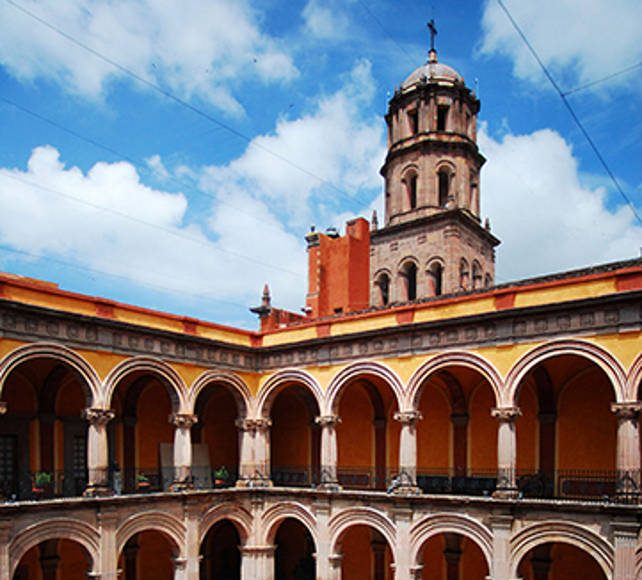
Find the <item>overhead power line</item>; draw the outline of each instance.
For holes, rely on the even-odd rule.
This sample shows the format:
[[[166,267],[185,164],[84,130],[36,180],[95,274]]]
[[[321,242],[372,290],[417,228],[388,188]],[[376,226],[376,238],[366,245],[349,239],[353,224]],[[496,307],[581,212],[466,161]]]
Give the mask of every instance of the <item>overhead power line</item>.
[[[168,234],[197,244],[217,252],[224,253],[243,260],[271,269],[283,272],[299,278],[300,274],[295,272],[240,253],[217,246],[210,242],[187,235],[178,230],[143,220],[127,213],[94,203],[60,191],[50,188],[29,180],[5,172],[0,175],[0,177],[6,177],[23,183],[30,186],[65,198],[73,202],[106,212],[139,224],[162,231]]]
[[[525,34],[514,19],[502,0],[496,0],[523,41],[526,46],[541,68],[545,75],[560,97],[574,121],[582,133],[614,185],[616,189],[630,209],[637,221],[642,225],[642,218],[637,211],[634,204],[620,185],[619,182],[595,143],[582,123],[563,92],[529,41]]]
[[[251,137],[233,127],[187,101],[138,74],[116,61],[84,43],[74,37],[43,18],[39,16],[13,0],[4,0],[10,5],[72,43],[142,84],[148,87],[174,102],[211,122],[243,140],[251,146],[256,148],[279,160],[302,173],[325,185],[350,201],[356,200],[365,205],[371,203],[356,196],[352,196],[332,183],[281,154],[257,142]]]
[[[616,77],[630,72],[638,68],[642,67],[642,61],[637,63],[601,78],[590,82],[572,89],[564,92],[564,97],[569,95],[586,89],[597,85],[601,83]]]
[[[40,259],[84,272],[88,272],[104,276],[108,276],[122,279],[140,286],[144,286],[159,291],[181,297],[190,297],[211,302],[232,305],[243,309],[247,309],[247,305],[243,305],[229,300],[215,298],[204,294],[199,294],[144,281],[125,275],[86,266],[81,266],[76,263],[69,262],[46,255],[38,254],[5,246],[0,244],[0,251],[29,257],[35,259]],[[161,275],[156,273],[157,277],[166,277]]]

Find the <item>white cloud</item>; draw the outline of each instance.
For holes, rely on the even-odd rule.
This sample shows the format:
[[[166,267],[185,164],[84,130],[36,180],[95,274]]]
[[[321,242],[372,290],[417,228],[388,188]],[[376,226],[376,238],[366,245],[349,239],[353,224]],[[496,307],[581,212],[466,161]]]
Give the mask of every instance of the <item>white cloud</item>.
[[[349,21],[347,15],[341,10],[342,6],[341,3],[315,0],[309,0],[304,8],[302,15],[304,19],[304,25],[306,32],[319,39],[326,40],[334,40],[342,38],[348,33],[349,25]]]
[[[482,130],[479,136],[480,147],[489,160],[482,171],[483,214],[490,216],[494,233],[503,241],[498,251],[497,274],[500,280],[516,279],[600,263],[637,257],[642,239],[642,227],[636,226],[630,208],[609,209],[605,203],[606,193],[603,188],[590,189],[583,185],[576,160],[569,144],[556,132],[546,129],[527,135],[506,135],[498,142]]]
[[[313,213],[316,220],[334,214],[339,202],[362,202],[360,194],[366,191],[370,200],[371,191],[381,189],[381,181],[378,174],[385,152],[381,122],[377,116],[364,116],[363,112],[371,103],[374,93],[374,86],[368,61],[360,61],[346,78],[344,86],[334,94],[320,99],[315,110],[297,119],[280,119],[273,134],[256,137],[240,157],[223,166],[213,166],[206,169],[202,181],[202,186],[224,199],[234,199],[241,192],[246,192],[270,205],[292,225],[304,225]]]
[[[642,2],[637,0],[562,0],[506,0],[506,6],[535,49],[563,89],[570,90],[576,86],[597,80],[630,66],[642,60],[642,45],[639,38],[642,19]],[[516,76],[548,88],[540,68],[496,1],[487,0],[482,21],[484,35],[481,48],[484,54],[498,53],[511,58]],[[621,75],[595,87],[599,92],[614,86],[625,86],[631,82],[631,75]]]
[[[170,178],[170,174],[166,167],[161,159],[160,155],[156,154],[144,160],[155,178],[161,181],[164,181]]]
[[[133,282],[156,285],[191,294],[248,303],[256,301],[265,282],[269,281],[280,303],[295,308],[303,303],[305,288],[305,251],[302,241],[287,233],[263,204],[250,198],[242,200],[247,213],[239,213],[225,206],[215,208],[209,235],[197,224],[184,222],[189,203],[185,195],[165,193],[143,185],[134,167],[127,163],[97,163],[86,173],[75,167],[65,168],[56,149],[46,146],[33,150],[26,172],[16,169],[0,169],[0,242],[22,251],[75,262],[81,266],[125,276]],[[96,206],[105,207],[112,211],[97,210]],[[260,221],[250,218],[249,214],[257,215]],[[84,204],[74,201],[71,197],[83,200]],[[241,255],[250,256],[252,261],[245,260]],[[128,220],[118,213],[134,217]]]
[[[24,3],[27,9],[76,39],[145,78],[170,89],[185,98],[195,97],[206,100],[228,113],[239,114],[243,109],[233,93],[244,81],[261,82],[287,81],[299,74],[287,51],[274,39],[260,30],[257,16],[245,0],[186,0],[176,3],[159,0],[68,0],[62,3],[55,0]],[[19,79],[30,80],[42,77],[53,80],[72,92],[94,99],[103,98],[110,81],[123,77],[124,73],[85,51],[8,4],[0,4],[0,63]]]

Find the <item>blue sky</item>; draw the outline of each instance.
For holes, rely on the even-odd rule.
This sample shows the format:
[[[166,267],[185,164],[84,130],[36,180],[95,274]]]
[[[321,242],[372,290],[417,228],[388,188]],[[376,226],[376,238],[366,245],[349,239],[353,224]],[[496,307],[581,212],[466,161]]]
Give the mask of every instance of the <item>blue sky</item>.
[[[304,304],[306,288],[305,234],[312,223],[323,229],[381,206],[382,181],[378,174],[385,152],[384,113],[389,95],[426,57],[429,40],[425,21],[436,18],[438,58],[457,69],[482,100],[479,143],[488,161],[481,173],[482,210],[503,242],[497,254],[497,281],[505,281],[640,255],[642,229],[496,1],[306,0],[194,0],[58,1],[0,0],[0,270],[57,282],[62,288],[248,328],[257,326],[247,307],[257,303],[265,281],[271,285],[274,304],[297,310]],[[638,42],[642,5],[639,0],[504,0],[564,93],[591,84],[567,97],[639,214],[642,210],[642,45]],[[590,84],[628,68],[608,81]]]

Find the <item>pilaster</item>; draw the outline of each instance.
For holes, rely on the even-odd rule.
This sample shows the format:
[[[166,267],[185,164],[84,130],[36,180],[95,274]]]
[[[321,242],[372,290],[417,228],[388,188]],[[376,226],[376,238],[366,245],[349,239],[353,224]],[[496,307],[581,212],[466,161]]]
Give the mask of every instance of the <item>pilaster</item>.
[[[402,494],[416,494],[420,493],[416,479],[417,451],[417,443],[416,426],[417,422],[423,418],[422,414],[418,411],[414,410],[406,411],[394,413],[394,419],[401,423],[400,438],[399,465],[398,484],[393,491]]]
[[[507,498],[516,497],[518,492],[516,484],[516,438],[515,421],[521,414],[519,407],[506,407],[504,408],[495,408],[491,410],[491,415],[498,420],[498,447],[497,486],[493,496]]]
[[[621,500],[630,500],[637,503],[640,495],[640,453],[639,420],[642,404],[636,401],[616,403],[611,405],[611,410],[616,414],[618,423],[617,434],[616,468],[617,472],[617,487],[616,492]]]
[[[109,460],[107,430],[107,423],[114,418],[115,414],[111,409],[88,408],[83,411],[83,417],[88,421],[87,450],[88,482],[84,495],[91,496],[108,495],[112,493],[109,483]]]
[[[321,426],[321,478],[320,487],[325,489],[336,490],[340,489],[337,472],[337,448],[336,425],[341,422],[341,418],[336,415],[327,415],[315,417],[315,422]]]
[[[614,554],[614,567],[613,580],[636,580],[636,551],[640,529],[640,524],[637,522],[616,521],[611,523],[611,528],[613,536]]]

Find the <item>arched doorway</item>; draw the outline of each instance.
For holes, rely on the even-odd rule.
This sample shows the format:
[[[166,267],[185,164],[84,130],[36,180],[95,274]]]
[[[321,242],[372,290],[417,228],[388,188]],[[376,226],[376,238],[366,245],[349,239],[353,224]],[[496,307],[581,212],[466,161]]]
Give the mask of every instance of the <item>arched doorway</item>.
[[[347,528],[337,542],[337,550],[341,557],[341,577],[352,580],[392,580],[395,576],[392,568],[393,560],[391,548],[383,535],[373,527],[363,524],[358,524]]]
[[[173,542],[163,533],[159,531],[148,529],[135,534],[128,539],[119,556],[118,568],[122,571],[121,580],[173,580],[174,576],[175,558],[177,554],[177,549]]]
[[[518,576],[525,580],[564,580],[575,577],[580,572],[583,580],[606,580],[606,575],[596,560],[587,552],[573,545],[559,542],[552,542],[539,545],[529,551],[521,560],[518,567]]]
[[[195,413],[199,420],[191,428],[193,456],[192,474],[196,488],[208,488],[213,486],[233,486],[238,477],[239,457],[239,435],[236,421],[245,416],[246,411],[240,397],[224,384],[210,383],[202,389],[197,398],[195,406]]]
[[[42,542],[25,553],[18,564],[13,576],[13,580],[56,580],[60,579],[69,580],[86,580],[92,567],[91,557],[80,543],[67,539],[51,539]]]
[[[87,483],[87,424],[81,413],[92,404],[89,387],[75,370],[67,364],[52,357],[29,359],[13,369],[5,381],[1,395],[7,410],[0,423],[0,486],[3,497],[21,499],[38,499],[59,496],[74,496],[83,494]]]
[[[241,560],[240,547],[242,542],[235,525],[227,519],[218,522],[211,527],[201,545],[200,554],[200,580],[241,580]]]
[[[418,408],[423,417],[417,424],[417,482],[425,493],[457,493],[475,495],[489,495],[494,491],[496,484],[497,460],[497,422],[491,415],[491,411],[496,405],[494,391],[486,378],[478,371],[464,366],[452,365],[436,371],[425,379],[418,393]]]
[[[280,389],[272,401],[270,409],[270,416],[272,423],[270,434],[271,479],[275,486],[308,486],[319,483],[320,471],[320,428],[315,420],[320,414],[316,399],[309,389],[303,385],[292,383]]]
[[[452,580],[483,579],[489,575],[488,565],[482,551],[476,543],[468,538],[456,533],[441,533],[430,537],[422,546],[420,560],[422,567],[421,579],[426,580]]]
[[[110,461],[114,488],[117,493],[121,491],[126,493],[156,491],[168,489],[174,480],[173,444],[175,427],[169,419],[177,410],[177,398],[171,387],[161,378],[149,373],[135,371],[124,377],[116,386],[112,400],[112,407],[115,412],[114,428],[110,432]]]
[[[611,409],[615,394],[606,374],[592,361],[577,355],[561,355],[551,357],[535,366],[520,383],[516,400],[522,414],[516,421],[518,486],[526,497],[557,497],[595,499],[614,495],[616,491],[616,458],[617,419]]]
[[[366,374],[353,379],[343,386],[338,398],[334,405],[341,420],[336,427],[338,452],[337,472],[339,484],[347,488],[362,488],[385,489],[390,482],[399,464],[399,445],[400,423],[394,420],[394,416],[398,409],[396,398],[391,387],[383,379]]]
[[[307,527],[295,518],[286,518],[279,526],[275,538],[275,578],[279,580],[316,580],[316,567],[314,555],[315,551],[314,541]]]

